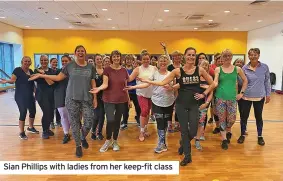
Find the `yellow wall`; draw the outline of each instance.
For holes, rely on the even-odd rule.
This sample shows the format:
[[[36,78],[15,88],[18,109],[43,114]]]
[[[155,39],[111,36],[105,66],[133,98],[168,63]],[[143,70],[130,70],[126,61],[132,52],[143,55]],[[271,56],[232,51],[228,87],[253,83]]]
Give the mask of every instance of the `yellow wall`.
[[[135,31],[105,31],[61,30],[24,30],[24,54],[33,58],[33,53],[73,53],[76,45],[83,44],[86,48],[88,53],[109,53],[113,50],[118,49],[124,54],[131,53],[140,53],[141,49],[146,49],[151,53],[163,53],[159,42],[164,41],[168,47],[169,53],[175,50],[180,50],[182,53],[187,47],[191,46],[196,48],[198,52],[204,52],[208,54],[212,54],[216,52],[219,52],[227,48],[231,49],[234,54],[245,54],[247,46],[247,32],[179,32]]]

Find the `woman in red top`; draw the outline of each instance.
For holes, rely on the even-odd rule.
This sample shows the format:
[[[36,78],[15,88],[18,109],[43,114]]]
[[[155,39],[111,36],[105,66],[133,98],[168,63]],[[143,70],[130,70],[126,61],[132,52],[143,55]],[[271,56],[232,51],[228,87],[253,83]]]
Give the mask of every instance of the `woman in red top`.
[[[90,91],[92,93],[97,94],[98,92],[103,90],[103,97],[102,97],[104,104],[105,112],[107,120],[106,131],[106,140],[103,146],[101,147],[100,152],[106,152],[111,145],[114,151],[119,151],[120,149],[117,141],[120,127],[120,123],[122,114],[125,110],[126,106],[128,106],[129,100],[128,92],[123,90],[127,84],[126,84],[129,77],[126,69],[121,66],[121,53],[118,51],[112,51],[110,58],[111,65],[105,68],[103,74],[103,84],[99,87],[95,88]],[[113,136],[113,141],[111,140]]]

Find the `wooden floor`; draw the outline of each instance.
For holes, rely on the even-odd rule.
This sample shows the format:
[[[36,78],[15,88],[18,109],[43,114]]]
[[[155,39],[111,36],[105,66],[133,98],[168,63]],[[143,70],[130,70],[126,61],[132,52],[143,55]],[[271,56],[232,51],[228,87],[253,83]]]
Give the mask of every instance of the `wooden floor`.
[[[189,165],[185,167],[180,167],[180,174],[176,176],[168,176],[164,175],[154,176],[133,176],[127,175],[117,176],[54,176],[50,175],[40,176],[0,176],[0,181],[54,181],[61,180],[70,181],[74,180],[79,181],[90,181],[95,180],[102,181],[107,180],[111,181],[134,180],[153,180],[157,181],[161,180],[180,181],[186,180],[195,181],[236,181],[240,180],[255,181],[259,180],[268,181],[279,181],[283,180],[283,120],[282,116],[283,100],[283,96],[277,95],[272,95],[272,102],[265,106],[264,115],[264,129],[263,133],[266,143],[264,147],[257,145],[257,140],[256,127],[254,121],[250,121],[248,125],[249,134],[244,145],[240,145],[236,143],[240,130],[238,121],[233,128],[233,136],[229,149],[225,151],[220,148],[220,136],[211,134],[215,125],[208,125],[206,132],[206,141],[202,142],[203,148],[203,152],[197,151],[194,147],[192,152],[193,158],[193,162]],[[69,143],[65,145],[61,144],[63,134],[61,128],[56,128],[54,137],[48,140],[43,141],[39,135],[28,134],[29,140],[23,141],[18,138],[18,127],[12,125],[17,125],[18,111],[14,103],[12,93],[0,94],[0,161],[7,161],[80,161],[109,161],[113,160],[120,161],[179,161],[181,158],[177,153],[179,133],[170,133],[167,138],[169,149],[166,153],[156,154],[152,151],[155,148],[157,139],[156,132],[156,124],[150,124],[149,129],[151,133],[151,137],[141,144],[137,139],[139,131],[135,124],[130,124],[128,130],[120,132],[119,141],[122,150],[116,153],[111,150],[105,153],[100,153],[99,149],[105,141],[93,141],[88,137],[90,148],[84,151],[84,156],[80,159],[75,158],[74,153],[74,144],[73,140]],[[36,124],[40,124],[39,120],[41,113],[39,108],[36,120]],[[130,117],[133,118],[133,112]],[[36,127],[41,130],[40,126]],[[251,120],[254,119],[252,115]]]

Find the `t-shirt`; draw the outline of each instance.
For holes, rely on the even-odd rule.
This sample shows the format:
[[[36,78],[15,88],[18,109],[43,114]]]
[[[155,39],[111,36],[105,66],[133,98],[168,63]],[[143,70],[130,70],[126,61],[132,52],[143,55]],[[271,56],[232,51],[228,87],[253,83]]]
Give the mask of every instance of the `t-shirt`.
[[[151,99],[154,104],[160,107],[167,107],[171,106],[174,102],[175,100],[174,91],[169,91],[162,86],[153,86],[153,91]],[[151,80],[156,81],[162,81],[171,73],[169,72],[168,72],[164,75],[160,74],[159,71],[156,71],[151,78]],[[168,85],[173,85],[173,82],[172,82]]]
[[[69,98],[74,100],[87,101],[91,101],[93,98],[92,94],[88,92],[92,89],[91,81],[96,79],[95,78],[96,71],[93,65],[88,63],[86,66],[80,66],[74,61],[73,61],[69,63],[63,68],[62,73],[69,77],[69,80],[66,93],[66,98]]]
[[[103,101],[107,103],[123,103],[128,102],[128,99],[127,92],[122,89],[124,89],[126,85],[126,81],[128,80],[129,76],[126,69],[124,68],[118,69],[120,70],[114,69],[109,66],[104,69],[103,75],[107,76],[108,78],[108,88],[103,91]]]
[[[132,81],[127,83],[127,86],[135,86],[136,84],[136,79],[135,79]],[[136,94],[136,90],[135,89],[127,91],[130,93],[128,94]],[[126,69],[128,73],[128,75],[131,75],[133,71],[133,69]]]
[[[29,71],[30,75],[26,74],[21,67],[16,67],[18,68],[15,68],[12,74],[16,76],[17,78],[15,82],[15,89],[16,87],[15,94],[15,100],[21,100],[25,103],[26,103],[32,100],[33,102],[34,100],[34,94],[33,96],[34,88],[34,81],[28,81],[28,80],[33,73],[33,72],[30,68]]]
[[[68,83],[68,78],[65,79],[59,82],[55,82],[54,98],[55,102],[55,108],[65,107],[65,103],[66,91]],[[61,71],[61,69],[57,69],[56,74],[57,76]]]
[[[44,96],[51,100],[54,101],[54,91],[55,85],[49,85],[44,78],[40,78],[35,80],[37,82],[37,86],[35,96],[38,101],[42,100]],[[47,71],[45,71],[46,76],[47,75],[56,75],[56,71],[50,68],[49,67]],[[35,74],[40,72],[37,69],[36,68],[34,72]]]

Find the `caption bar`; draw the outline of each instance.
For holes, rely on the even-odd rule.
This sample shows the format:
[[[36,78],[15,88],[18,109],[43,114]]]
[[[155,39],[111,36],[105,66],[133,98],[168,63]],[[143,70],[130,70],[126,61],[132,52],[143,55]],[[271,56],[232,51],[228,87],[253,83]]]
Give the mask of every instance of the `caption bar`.
[[[78,161],[80,162],[74,161],[0,161],[0,174],[3,175],[53,175],[90,175],[179,175],[179,161]]]

